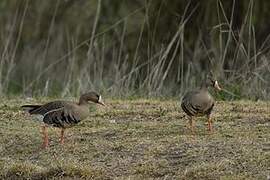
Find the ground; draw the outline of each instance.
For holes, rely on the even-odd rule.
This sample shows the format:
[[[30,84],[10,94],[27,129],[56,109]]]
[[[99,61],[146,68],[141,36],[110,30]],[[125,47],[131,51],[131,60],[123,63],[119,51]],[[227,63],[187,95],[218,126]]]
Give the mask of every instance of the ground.
[[[214,131],[211,135],[207,130],[205,118],[196,118],[196,135],[192,134],[187,126],[187,119],[181,109],[178,101],[172,100],[142,100],[106,100],[107,106],[92,108],[92,113],[88,118],[76,126],[67,130],[66,135],[66,141],[64,145],[59,145],[59,129],[53,128],[49,129],[50,146],[45,150],[41,148],[42,138],[40,131],[40,124],[19,110],[19,106],[24,104],[48,102],[48,100],[18,100],[3,100],[0,104],[0,144],[0,179],[132,179],[238,179],[266,179],[270,177],[270,102],[233,101],[229,102],[218,101],[213,111]]]

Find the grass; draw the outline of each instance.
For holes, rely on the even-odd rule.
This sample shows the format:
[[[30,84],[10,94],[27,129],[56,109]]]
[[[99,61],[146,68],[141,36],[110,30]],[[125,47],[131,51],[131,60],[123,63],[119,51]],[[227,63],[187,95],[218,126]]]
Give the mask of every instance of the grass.
[[[269,167],[270,163],[270,135],[269,126],[270,119],[269,102],[234,101],[230,102],[217,102],[213,116],[214,120],[214,134],[208,134],[206,126],[206,119],[198,118],[196,122],[197,127],[195,137],[191,134],[187,127],[187,121],[177,101],[169,100],[111,100],[107,102],[108,106],[104,108],[99,106],[92,113],[89,118],[67,131],[65,145],[60,145],[58,141],[60,131],[51,127],[49,131],[50,145],[48,149],[41,149],[41,143],[40,126],[19,110],[19,105],[26,103],[36,103],[49,101],[47,98],[40,100],[3,100],[0,105],[0,124],[1,128],[0,135],[0,179],[74,179],[78,178],[85,179],[146,179],[151,178],[160,179],[264,179],[270,175]]]

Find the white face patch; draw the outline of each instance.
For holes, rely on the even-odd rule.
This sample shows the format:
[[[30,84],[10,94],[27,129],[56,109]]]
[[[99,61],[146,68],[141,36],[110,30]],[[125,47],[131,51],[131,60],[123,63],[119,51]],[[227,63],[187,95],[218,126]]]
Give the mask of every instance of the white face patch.
[[[214,86],[217,90],[221,90],[221,89],[217,81],[215,81]]]
[[[98,104],[100,104],[104,106],[105,106],[105,105],[100,95],[98,99]]]
[[[98,101],[98,102],[102,102],[102,100],[101,96],[99,96]]]

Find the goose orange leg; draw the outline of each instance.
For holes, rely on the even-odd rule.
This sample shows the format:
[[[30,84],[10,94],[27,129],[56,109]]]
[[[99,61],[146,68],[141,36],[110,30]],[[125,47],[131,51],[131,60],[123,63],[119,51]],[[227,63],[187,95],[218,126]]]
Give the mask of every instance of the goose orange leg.
[[[212,120],[210,115],[207,115],[208,123],[208,128],[209,132],[212,132],[213,130],[212,124]]]
[[[47,148],[49,143],[48,137],[47,126],[45,125],[43,126],[42,127],[43,141],[43,145],[42,146],[43,148]]]
[[[61,132],[60,141],[61,144],[64,144],[64,133],[65,129],[63,128],[61,128]]]
[[[189,116],[189,123],[192,134],[194,134],[194,124],[192,116]]]

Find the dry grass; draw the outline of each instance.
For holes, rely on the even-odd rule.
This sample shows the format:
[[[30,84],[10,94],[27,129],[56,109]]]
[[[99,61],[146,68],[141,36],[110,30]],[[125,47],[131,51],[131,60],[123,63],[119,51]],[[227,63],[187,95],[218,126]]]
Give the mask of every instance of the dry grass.
[[[41,138],[39,126],[37,122],[32,121],[19,110],[18,106],[26,102],[26,100],[3,100],[0,105],[0,124],[1,128],[0,149],[0,179],[72,179],[76,178],[87,179],[144,179],[148,178],[161,179],[266,179],[270,174],[270,133],[269,129],[270,119],[269,102],[236,101],[232,102],[217,102],[214,114],[215,121],[214,126],[215,130],[214,134],[208,134],[205,124],[206,122],[202,117],[197,120],[196,136],[192,136],[186,126],[187,122],[181,110],[177,101],[145,100],[110,100],[106,108],[97,107],[88,119],[82,122],[77,126],[67,131],[66,144],[62,146],[58,142],[59,130],[51,128],[49,132],[50,142],[50,147],[45,150],[41,149]],[[48,100],[31,100],[32,104]]]

